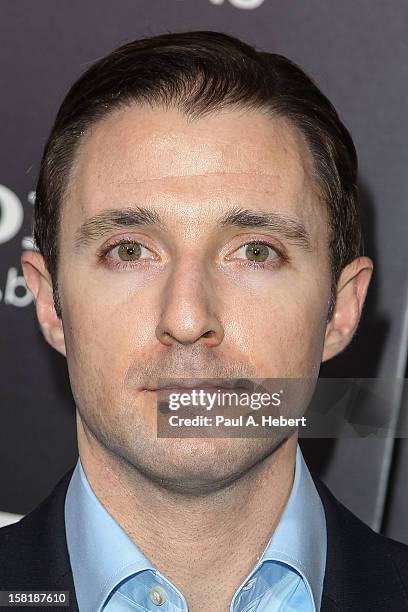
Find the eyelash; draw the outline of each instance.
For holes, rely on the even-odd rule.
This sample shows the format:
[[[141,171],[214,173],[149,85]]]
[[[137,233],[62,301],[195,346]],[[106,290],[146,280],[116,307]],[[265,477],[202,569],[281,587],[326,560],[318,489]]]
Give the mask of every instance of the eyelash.
[[[125,270],[134,267],[135,263],[138,265],[145,265],[143,263],[155,261],[150,258],[141,260],[134,262],[119,262],[107,257],[108,253],[122,244],[135,243],[146,249],[151,250],[139,241],[123,238],[101,249],[97,255],[99,260],[110,268],[113,268]],[[277,253],[276,262],[256,262],[249,260],[237,260],[239,264],[248,267],[258,269],[269,270],[272,268],[277,267],[288,261],[288,258],[280,249],[266,241],[260,240],[252,240],[247,242],[246,242],[236,249],[236,250],[254,243],[270,247],[270,248]],[[112,260],[108,263],[107,263],[108,259]]]

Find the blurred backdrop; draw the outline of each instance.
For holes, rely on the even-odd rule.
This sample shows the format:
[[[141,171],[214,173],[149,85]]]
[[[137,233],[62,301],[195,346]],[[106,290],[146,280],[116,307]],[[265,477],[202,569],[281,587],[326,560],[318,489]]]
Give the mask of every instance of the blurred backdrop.
[[[35,183],[42,149],[61,99],[72,82],[94,61],[117,46],[133,39],[171,31],[207,29],[233,34],[265,51],[282,53],[301,65],[331,99],[353,136],[359,154],[366,254],[375,260],[375,272],[359,329],[350,348],[322,368],[321,377],[384,378],[395,382],[387,416],[394,427],[405,415],[407,401],[401,384],[406,374],[408,327],[408,278],[406,265],[408,252],[408,117],[406,100],[408,92],[408,4],[403,0],[386,3],[381,0],[305,0],[290,3],[283,0],[60,0],[0,0],[0,136],[0,510],[24,514],[36,506],[77,458],[74,410],[65,360],[48,346],[39,331],[31,294],[27,292],[20,265],[21,250],[30,246],[31,222]],[[393,436],[352,438],[340,435],[338,439],[303,439],[302,446],[306,459],[339,499],[373,528],[408,543],[408,448],[405,440]]]

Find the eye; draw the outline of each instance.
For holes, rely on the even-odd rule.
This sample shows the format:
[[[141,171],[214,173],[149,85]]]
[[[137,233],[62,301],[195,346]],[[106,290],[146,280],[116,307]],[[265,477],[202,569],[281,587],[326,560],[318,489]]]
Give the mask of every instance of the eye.
[[[109,246],[104,255],[109,259],[113,259],[117,262],[133,262],[142,259],[153,259],[154,257],[151,251],[145,246],[138,242],[126,240]]]
[[[246,258],[250,262],[254,264],[258,263],[261,264],[271,262],[280,258],[280,253],[271,245],[265,242],[259,241],[253,241],[242,245],[235,253],[242,256],[236,258]]]

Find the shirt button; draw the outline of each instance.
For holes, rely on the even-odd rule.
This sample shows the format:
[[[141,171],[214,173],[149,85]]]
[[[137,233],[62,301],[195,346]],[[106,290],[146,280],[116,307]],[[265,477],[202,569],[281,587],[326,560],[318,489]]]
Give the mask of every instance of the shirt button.
[[[166,594],[163,588],[162,588],[158,585],[156,585],[150,589],[149,593],[149,597],[150,599],[155,605],[160,606],[164,604],[167,598],[166,599]]]

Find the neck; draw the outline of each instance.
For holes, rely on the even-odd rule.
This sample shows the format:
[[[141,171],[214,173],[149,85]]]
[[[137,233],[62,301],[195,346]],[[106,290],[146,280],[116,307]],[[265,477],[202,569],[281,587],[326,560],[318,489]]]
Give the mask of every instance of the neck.
[[[227,487],[203,496],[194,496],[172,492],[151,481],[134,467],[109,452],[78,425],[78,447],[82,465],[90,485],[97,498],[128,536],[159,571],[176,585],[187,598],[190,610],[199,610],[199,594],[210,588],[218,605],[222,597],[226,607],[212,607],[225,610],[234,592],[253,568],[275,530],[287,501],[293,484],[297,438],[296,433],[286,440],[271,454]],[[213,585],[219,585],[219,594]]]

